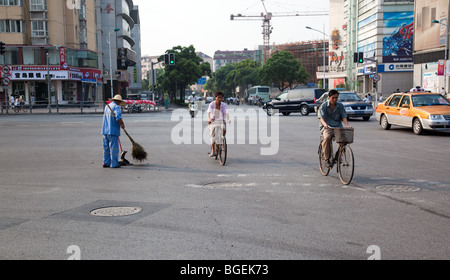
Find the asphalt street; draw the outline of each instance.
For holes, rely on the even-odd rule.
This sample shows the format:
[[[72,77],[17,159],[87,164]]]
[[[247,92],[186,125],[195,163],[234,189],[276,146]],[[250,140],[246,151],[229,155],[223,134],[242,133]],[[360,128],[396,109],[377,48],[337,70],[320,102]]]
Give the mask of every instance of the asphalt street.
[[[355,176],[350,186],[342,186],[335,169],[326,178],[319,173],[317,149],[319,144],[318,121],[315,114],[305,117],[298,114],[268,118],[254,107],[231,105],[233,122],[228,129],[228,159],[225,167],[208,157],[209,146],[205,122],[200,119],[183,119],[187,111],[174,110],[139,114],[123,114],[127,132],[149,152],[149,160],[119,169],[102,169],[101,114],[67,115],[0,115],[0,259],[50,259],[63,260],[71,258],[92,259],[205,260],[296,260],[347,259],[364,260],[372,258],[391,259],[450,259],[450,134],[433,133],[417,136],[407,129],[394,127],[389,131],[382,130],[374,117],[369,122],[354,120],[349,123],[355,128],[355,142],[351,146],[355,155]],[[126,216],[97,216],[90,212],[108,207],[121,207],[121,211],[137,210]],[[120,139],[130,161],[131,143],[124,134]]]

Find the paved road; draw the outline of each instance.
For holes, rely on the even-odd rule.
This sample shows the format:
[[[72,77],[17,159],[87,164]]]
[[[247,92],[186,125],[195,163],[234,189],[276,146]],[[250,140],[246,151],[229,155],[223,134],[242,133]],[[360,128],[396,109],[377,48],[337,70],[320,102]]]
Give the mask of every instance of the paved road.
[[[250,107],[240,106],[235,113],[229,132],[229,160],[224,168],[208,157],[208,143],[175,145],[191,130],[191,143],[203,138],[204,123],[195,121],[189,126],[183,125],[180,111],[174,111],[124,115],[128,133],[150,153],[148,162],[116,170],[101,169],[101,115],[24,115],[0,116],[0,259],[65,259],[76,256],[86,259],[327,259],[367,259],[372,256],[388,259],[450,259],[450,199],[449,134],[432,134],[417,136],[402,127],[383,132],[375,120],[367,122],[357,120],[350,122],[356,129],[356,141],[352,146],[356,159],[355,178],[350,186],[342,186],[334,170],[328,178],[320,175],[317,164],[318,122],[314,114],[305,118],[298,114],[268,119]],[[139,214],[121,217],[100,217],[89,214],[93,210],[109,206],[134,207]],[[269,133],[257,138],[263,124],[242,120],[254,114],[264,123],[267,119]],[[275,155],[260,155],[264,149],[278,147]],[[131,145],[126,136],[121,136],[124,148],[130,151]]]

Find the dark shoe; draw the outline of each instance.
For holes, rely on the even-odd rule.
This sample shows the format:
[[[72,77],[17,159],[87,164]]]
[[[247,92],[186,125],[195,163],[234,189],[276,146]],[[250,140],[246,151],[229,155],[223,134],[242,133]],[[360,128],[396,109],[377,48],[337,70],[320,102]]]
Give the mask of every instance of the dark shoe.
[[[103,168],[110,168],[110,166],[103,164],[103,166],[102,164]]]
[[[329,159],[325,161],[325,164],[327,168],[332,168],[333,166],[333,165],[330,161]]]

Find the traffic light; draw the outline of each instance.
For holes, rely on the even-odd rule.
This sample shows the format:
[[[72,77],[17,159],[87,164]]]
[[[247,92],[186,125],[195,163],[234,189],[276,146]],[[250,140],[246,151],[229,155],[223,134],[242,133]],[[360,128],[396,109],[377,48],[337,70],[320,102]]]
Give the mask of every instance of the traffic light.
[[[377,89],[377,83],[375,80],[373,83],[373,88],[376,89]]]
[[[359,52],[358,55],[358,63],[364,63],[364,53],[363,52]]]
[[[1,55],[5,54],[6,50],[4,46],[5,44],[2,42],[0,42],[0,55]]]
[[[358,63],[358,53],[355,52],[354,55],[354,63]]]
[[[170,64],[169,61],[169,54],[165,54],[164,57],[164,61],[165,65],[169,65]]]
[[[169,64],[171,65],[175,65],[175,55],[174,53],[170,53],[169,56]]]

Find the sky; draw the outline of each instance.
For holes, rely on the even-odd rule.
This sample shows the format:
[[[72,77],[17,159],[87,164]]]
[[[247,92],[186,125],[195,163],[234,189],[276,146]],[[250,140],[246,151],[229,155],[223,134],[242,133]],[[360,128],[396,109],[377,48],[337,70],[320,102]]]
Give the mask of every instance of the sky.
[[[258,16],[265,11],[261,0],[133,0],[134,5],[139,5],[141,28],[141,42],[142,56],[158,56],[164,54],[166,50],[179,45],[183,47],[193,45],[197,51],[202,52],[213,58],[215,50],[241,50],[245,48],[252,50],[263,44],[262,25],[262,18],[255,21],[230,20],[230,14],[254,15]],[[273,27],[270,43],[280,44],[311,40],[323,40],[324,35],[316,31],[306,29],[306,25],[328,34],[329,21],[327,16],[309,16],[283,17],[279,16],[272,19],[271,23]],[[308,11],[313,12],[329,10],[329,0],[264,0],[267,11],[277,14]]]

